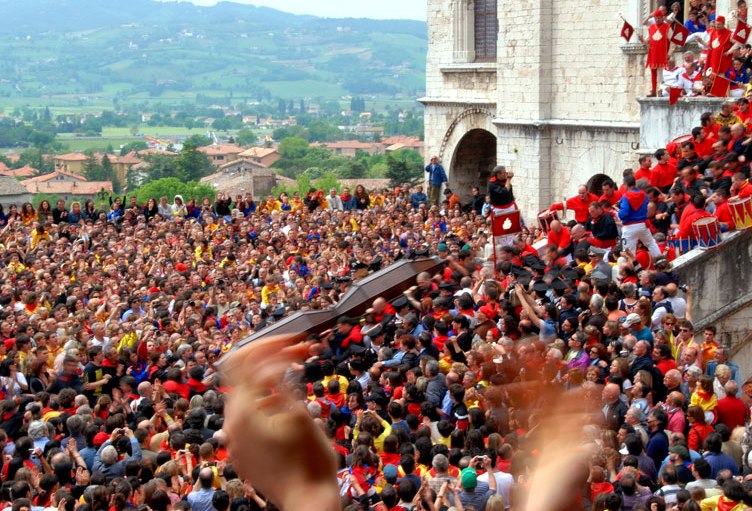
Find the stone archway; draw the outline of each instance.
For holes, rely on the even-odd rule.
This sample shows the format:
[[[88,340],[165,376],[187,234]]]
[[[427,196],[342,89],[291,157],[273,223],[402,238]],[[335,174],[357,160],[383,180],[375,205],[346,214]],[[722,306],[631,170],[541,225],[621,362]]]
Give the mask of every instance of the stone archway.
[[[496,164],[497,146],[497,139],[492,133],[484,129],[476,129],[468,130],[460,140],[455,149],[451,163],[449,177],[449,187],[459,195],[464,203],[471,195],[472,186],[478,186],[484,195],[489,180],[491,171]]]
[[[604,182],[613,180],[610,177],[604,174],[595,174],[590,178],[586,184],[588,191],[598,196],[602,196],[602,186]]]

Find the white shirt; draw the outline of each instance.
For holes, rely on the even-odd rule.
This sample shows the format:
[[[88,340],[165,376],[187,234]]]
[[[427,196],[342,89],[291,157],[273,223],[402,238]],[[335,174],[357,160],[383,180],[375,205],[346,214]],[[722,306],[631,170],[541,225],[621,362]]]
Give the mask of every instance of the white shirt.
[[[505,504],[505,509],[509,509],[511,507],[510,494],[510,490],[514,483],[514,479],[512,475],[501,471],[495,471],[494,476],[496,480],[497,489],[496,490],[497,494],[503,497]],[[478,482],[483,482],[488,484],[489,476],[487,472],[477,477]]]

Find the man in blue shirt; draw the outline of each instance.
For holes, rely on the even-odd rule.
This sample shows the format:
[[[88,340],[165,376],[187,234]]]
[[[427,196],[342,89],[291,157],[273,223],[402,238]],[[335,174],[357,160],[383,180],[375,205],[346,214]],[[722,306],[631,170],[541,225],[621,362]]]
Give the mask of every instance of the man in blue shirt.
[[[215,492],[213,488],[214,474],[210,467],[205,467],[200,470],[198,479],[191,492],[186,497],[187,502],[190,504],[192,511],[213,511],[212,498]]]
[[[417,211],[421,204],[427,204],[428,199],[427,195],[423,191],[422,185],[417,185],[415,192],[411,195],[410,200],[411,206]]]
[[[428,197],[430,206],[439,205],[440,196],[440,192],[443,184],[447,182],[447,176],[445,170],[438,160],[438,156],[433,156],[430,161],[429,165],[425,166],[425,171],[428,172]]]

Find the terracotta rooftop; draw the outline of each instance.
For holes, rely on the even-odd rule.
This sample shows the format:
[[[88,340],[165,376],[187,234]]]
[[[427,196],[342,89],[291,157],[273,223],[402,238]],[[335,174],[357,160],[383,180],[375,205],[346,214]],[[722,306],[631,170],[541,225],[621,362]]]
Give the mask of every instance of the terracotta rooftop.
[[[254,158],[263,158],[278,151],[274,148],[256,147],[252,147],[238,154],[241,158],[246,156]]]
[[[87,155],[80,153],[66,153],[68,154],[56,155],[55,154],[54,159],[58,160],[69,161],[84,161],[87,159]]]
[[[217,155],[221,155],[238,154],[243,152],[243,148],[235,144],[214,144],[209,146],[199,147],[198,150],[210,156]]]
[[[163,155],[176,157],[179,153],[159,149],[153,148],[149,148],[147,149],[139,150],[137,153],[138,156],[155,155]]]
[[[22,195],[28,193],[27,189],[17,180],[13,177],[9,176],[0,175],[0,196],[18,195]]]
[[[349,140],[345,141],[341,141],[322,144],[331,149],[371,149],[377,144],[371,143],[361,142],[357,140]]]
[[[28,165],[17,169],[10,169],[0,170],[0,174],[13,177],[24,177],[28,178],[36,175],[38,171],[34,168]]]
[[[404,146],[419,147],[424,145],[424,142],[419,139],[419,137],[415,137],[400,135],[386,137],[381,139],[381,143],[386,146],[390,146],[396,144],[403,144]]]
[[[103,189],[108,192],[113,192],[112,182],[108,181],[64,182],[66,181],[28,182],[31,180],[27,180],[20,183],[31,193],[67,194],[72,196],[83,195],[94,195]]]
[[[26,185],[26,183],[39,183],[46,182],[54,180],[59,176],[65,176],[75,180],[84,182],[88,180],[84,176],[77,174],[60,170],[58,170],[51,173],[38,176],[27,179],[23,181],[23,184]]]

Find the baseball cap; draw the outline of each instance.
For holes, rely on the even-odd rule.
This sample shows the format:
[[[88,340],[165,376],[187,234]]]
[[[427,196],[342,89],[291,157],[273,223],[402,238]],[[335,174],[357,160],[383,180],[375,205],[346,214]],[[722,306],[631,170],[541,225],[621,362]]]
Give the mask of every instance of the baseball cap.
[[[461,485],[463,489],[467,490],[476,488],[477,484],[477,474],[474,468],[464,468],[461,473]]]
[[[630,313],[626,318],[623,324],[624,327],[630,327],[640,322],[641,320],[640,316],[636,313]]]

